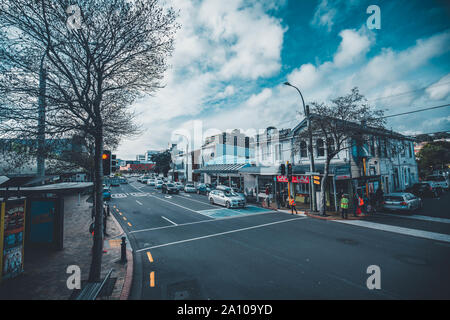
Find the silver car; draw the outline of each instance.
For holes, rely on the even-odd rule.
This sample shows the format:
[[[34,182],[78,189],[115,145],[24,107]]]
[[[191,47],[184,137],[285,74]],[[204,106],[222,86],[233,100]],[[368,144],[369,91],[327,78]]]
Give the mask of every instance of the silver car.
[[[184,192],[187,193],[195,193],[196,191],[196,189],[194,185],[192,184],[186,184],[184,188]]]
[[[410,212],[422,208],[422,200],[418,197],[410,193],[392,193],[384,196],[383,208],[389,210],[393,210],[406,211]]]
[[[233,192],[227,192],[220,190],[212,190],[209,194],[209,201],[212,205],[216,204],[228,207],[226,208],[245,207],[246,203],[245,199],[244,199],[235,193]]]

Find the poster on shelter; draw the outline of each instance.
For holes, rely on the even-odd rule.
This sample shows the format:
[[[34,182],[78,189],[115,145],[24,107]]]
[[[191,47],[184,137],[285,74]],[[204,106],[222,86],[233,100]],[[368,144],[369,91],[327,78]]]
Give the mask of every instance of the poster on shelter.
[[[23,241],[25,225],[25,205],[24,201],[19,202],[13,201],[15,202],[7,202],[5,207],[4,216],[3,251],[3,255],[2,278],[10,278],[17,275],[23,271]]]

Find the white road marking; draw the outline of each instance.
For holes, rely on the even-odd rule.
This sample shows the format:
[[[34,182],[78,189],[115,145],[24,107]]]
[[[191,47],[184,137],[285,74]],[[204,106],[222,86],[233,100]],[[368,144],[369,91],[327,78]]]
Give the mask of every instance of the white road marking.
[[[263,224],[244,228],[213,234],[208,235],[194,238],[182,240],[154,246],[140,249],[136,250],[136,252],[139,252],[152,249],[157,248],[173,245],[182,243],[194,241],[208,238],[215,237],[223,235],[228,234],[244,231],[253,229],[265,227],[266,226],[278,224],[292,221],[299,220],[308,219],[304,217],[299,217],[301,218],[296,218],[279,221]]]
[[[135,201],[140,205],[144,205],[142,203],[137,200]]]
[[[450,223],[450,219],[434,217],[429,216],[417,215],[398,215],[382,213],[377,213],[374,215],[379,215],[386,216],[402,218],[413,219],[419,220],[436,222],[443,223]]]
[[[193,212],[198,213],[197,211],[191,209],[177,204],[170,201],[168,201],[159,197],[155,196],[149,194],[149,196],[160,200],[161,201],[167,202],[168,203],[182,208]]]
[[[384,224],[376,223],[360,220],[347,220],[349,221],[341,220],[332,220],[339,223],[340,223],[358,226],[373,229],[390,232],[406,235],[422,238],[446,242],[450,242],[450,235],[420,230],[407,228],[388,225]]]
[[[169,219],[163,216],[161,216],[162,218],[176,226],[178,225]]]
[[[272,214],[275,212],[262,212],[264,213],[249,214],[245,214],[233,216],[224,217],[218,218],[214,218],[191,222],[180,224],[177,225],[177,227],[188,225],[197,224],[207,222],[212,222],[231,219],[235,219],[247,217],[252,216],[267,214]],[[134,233],[150,231],[176,227],[172,225],[171,226],[167,226],[151,228],[144,229],[132,231],[129,233]]]

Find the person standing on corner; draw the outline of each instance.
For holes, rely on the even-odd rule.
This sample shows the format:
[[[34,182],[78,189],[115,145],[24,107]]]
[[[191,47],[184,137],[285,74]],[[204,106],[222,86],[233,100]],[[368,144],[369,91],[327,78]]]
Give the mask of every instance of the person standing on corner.
[[[294,196],[293,196],[291,200],[290,198],[290,204],[289,202],[291,209],[291,214],[294,214],[294,210],[296,215],[297,214],[298,214],[296,207],[295,197],[295,193]]]
[[[340,203],[341,211],[341,215],[343,219],[348,219],[348,209],[349,201],[346,194],[343,194],[341,200],[341,205]]]

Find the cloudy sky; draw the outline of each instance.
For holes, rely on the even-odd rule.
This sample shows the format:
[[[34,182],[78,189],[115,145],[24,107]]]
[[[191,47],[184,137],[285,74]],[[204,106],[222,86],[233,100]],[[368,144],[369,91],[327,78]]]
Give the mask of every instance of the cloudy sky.
[[[139,114],[138,120],[143,129],[142,135],[123,141],[116,152],[120,159],[135,159],[135,155],[149,150],[166,148],[169,142],[182,143],[186,139],[174,134],[177,130],[191,139],[191,148],[203,137],[218,131],[237,128],[250,133],[272,126],[279,128],[291,128],[302,119],[300,97],[294,89],[283,85],[286,80],[299,87],[307,103],[314,101],[325,101],[348,93],[356,85],[374,107],[385,109],[387,115],[446,104],[450,101],[450,6],[446,0],[391,0],[387,1],[341,0],[166,0],[178,11],[181,28],[177,34],[175,50],[170,60],[171,68],[166,73],[164,81],[165,87],[152,96],[137,102],[133,107]],[[428,133],[450,129],[450,107],[392,118],[388,122],[389,128],[407,134]],[[381,29],[369,29],[367,8],[373,4],[379,5],[381,15]]]

